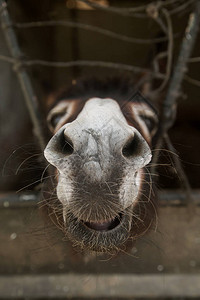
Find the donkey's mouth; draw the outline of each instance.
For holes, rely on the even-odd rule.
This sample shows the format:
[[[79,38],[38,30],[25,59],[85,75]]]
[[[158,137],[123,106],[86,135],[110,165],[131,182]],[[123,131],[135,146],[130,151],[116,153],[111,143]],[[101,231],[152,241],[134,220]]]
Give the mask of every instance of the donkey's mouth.
[[[84,225],[90,229],[97,231],[109,231],[119,226],[122,219],[122,215],[121,213],[113,219],[111,220],[99,222],[86,222],[82,221]]]
[[[68,233],[68,236],[72,242],[73,241],[75,246],[80,246],[83,250],[87,249],[92,250],[98,252],[111,252],[115,251],[121,247],[129,237],[132,224],[132,216],[125,210],[124,212],[116,215],[116,217],[111,220],[104,220],[96,222],[90,221],[80,221],[71,213],[67,214],[66,223],[66,229]]]

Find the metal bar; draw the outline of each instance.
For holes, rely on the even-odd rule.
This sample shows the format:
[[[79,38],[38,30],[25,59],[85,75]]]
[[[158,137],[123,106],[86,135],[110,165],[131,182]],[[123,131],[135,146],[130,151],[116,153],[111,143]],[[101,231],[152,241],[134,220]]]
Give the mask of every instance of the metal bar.
[[[0,209],[3,208],[22,208],[27,207],[36,206],[39,201],[40,201],[41,197],[39,192],[23,192],[25,193],[21,193],[17,194],[15,193],[1,194],[0,197]]]
[[[182,190],[164,190],[166,191],[159,192],[157,197],[159,206],[187,206],[187,198],[188,196],[186,192]],[[200,205],[200,190],[196,189],[195,190],[191,190],[192,202],[195,205]]]
[[[168,91],[165,99],[163,103],[163,113],[162,117],[163,117],[162,129],[162,133],[166,132],[171,128],[174,123],[176,116],[176,101],[179,96],[181,85],[185,74],[187,70],[188,59],[190,56],[194,47],[198,32],[199,28],[200,18],[200,1],[197,0],[194,9],[193,13],[190,14],[187,27],[185,33],[180,49],[179,55],[170,81]]]
[[[24,95],[25,102],[27,106],[33,125],[34,129],[34,133],[38,140],[40,146],[43,151],[45,147],[45,141],[44,134],[41,128],[42,121],[42,117],[40,112],[38,103],[37,98],[33,90],[31,82],[29,77],[27,73],[21,65],[22,54],[20,50],[16,36],[12,26],[11,20],[8,12],[7,7],[6,1],[0,0],[0,14],[1,26],[4,33],[11,56],[15,59],[14,68],[15,71],[19,80],[20,85]]]
[[[47,299],[70,298],[79,297],[82,299],[98,299],[96,298],[113,299],[139,297],[151,298],[174,297],[200,297],[200,274],[187,274],[179,275],[171,274],[159,275],[151,274],[147,275],[129,274],[117,274],[113,275],[101,274],[96,275],[90,274],[83,275],[73,274],[53,274],[47,275],[0,276],[0,299],[6,299],[4,298],[15,299],[23,298],[40,299],[38,298]]]
[[[178,174],[187,194],[186,201],[189,204],[193,203],[190,183],[186,175],[179,158],[173,145],[172,144],[168,135],[168,132],[175,122],[177,110],[177,100],[180,95],[180,91],[182,82],[187,69],[188,58],[190,57],[196,41],[199,28],[200,12],[200,1],[198,0],[195,3],[193,11],[189,17],[188,22],[181,45],[177,61],[170,80],[169,83],[169,87],[166,96],[164,100],[161,114],[161,118],[160,127],[158,133],[158,139],[154,149],[161,149],[163,142],[163,137],[165,141],[169,150],[174,154],[172,158]],[[156,151],[152,161],[153,166],[151,170],[154,174],[158,159],[160,151]]]
[[[7,208],[19,208],[35,206],[38,204],[41,199],[41,195],[40,192],[23,192],[25,193],[20,193],[16,194],[16,193],[1,194],[0,197],[0,209]],[[168,190],[168,191],[159,192],[158,195],[158,202],[159,206],[186,206],[186,201],[187,195],[183,192],[178,190],[176,191],[172,190]],[[194,205],[200,206],[200,190],[193,190],[192,193],[192,198],[194,202]]]
[[[52,21],[43,21],[29,22],[17,23],[13,23],[13,27],[16,28],[22,29],[27,28],[36,28],[40,27],[40,28],[44,27],[53,26],[61,26],[74,28],[84,30],[90,31],[92,32],[101,34],[109,37],[112,38],[127,42],[133,43],[150,44],[155,43],[159,43],[165,41],[169,40],[168,39],[167,37],[153,38],[147,39],[143,39],[131,37],[124,35],[116,33],[112,31],[91,25],[72,21],[60,20],[54,20]],[[177,34],[173,36],[177,38]]]

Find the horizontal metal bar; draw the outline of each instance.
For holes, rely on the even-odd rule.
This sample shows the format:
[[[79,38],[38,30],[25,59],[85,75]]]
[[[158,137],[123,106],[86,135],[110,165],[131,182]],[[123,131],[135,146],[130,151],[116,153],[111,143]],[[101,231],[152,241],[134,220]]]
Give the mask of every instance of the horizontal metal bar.
[[[4,194],[0,194],[0,209],[3,208],[21,208],[25,207],[36,206],[41,199],[41,193],[37,192],[26,192],[22,193],[18,193],[20,194],[12,193]],[[164,190],[166,191],[159,192],[158,195],[158,202],[160,206],[185,206],[186,195],[183,191],[175,190]],[[200,205],[200,190],[198,189],[192,191],[193,200],[195,205]]]
[[[153,274],[147,275],[127,275],[117,274],[113,275],[101,274],[97,275],[59,274],[55,274],[51,275],[36,275],[0,276],[0,298],[14,298],[14,299],[30,297],[31,299],[46,298],[44,299],[70,297],[68,298],[79,297],[85,299],[95,299],[100,297],[104,297],[107,299],[138,297],[153,298],[168,297],[196,297],[200,297],[200,274],[192,274],[174,275],[176,274],[158,275]]]
[[[159,205],[164,206],[187,206],[187,193],[183,190],[164,190],[162,191],[157,193],[157,194]],[[200,205],[200,189],[193,189],[191,192],[191,193],[193,204],[198,205]]]
[[[13,193],[1,194],[0,197],[0,209],[3,208],[15,208],[36,206],[40,200],[41,198],[40,193],[38,192],[26,192],[22,193],[18,193],[20,194]]]

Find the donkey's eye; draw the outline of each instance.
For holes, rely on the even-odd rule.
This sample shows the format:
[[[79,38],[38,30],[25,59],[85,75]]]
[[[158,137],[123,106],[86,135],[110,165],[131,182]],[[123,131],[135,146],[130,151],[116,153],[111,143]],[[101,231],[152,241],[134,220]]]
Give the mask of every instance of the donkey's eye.
[[[155,118],[148,116],[142,115],[140,116],[141,118],[145,123],[151,134],[151,131],[152,133],[154,129],[155,131],[157,124],[156,119],[153,119]]]
[[[66,112],[61,112],[59,113],[55,113],[55,114],[51,116],[50,121],[49,121],[51,126],[54,128],[55,128],[58,123],[63,116],[64,116]]]

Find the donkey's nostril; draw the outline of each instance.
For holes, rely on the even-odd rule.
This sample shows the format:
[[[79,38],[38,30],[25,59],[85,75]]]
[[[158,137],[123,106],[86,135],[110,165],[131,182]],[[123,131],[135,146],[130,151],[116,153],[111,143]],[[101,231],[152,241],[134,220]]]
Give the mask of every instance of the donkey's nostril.
[[[129,139],[126,143],[122,150],[122,152],[123,156],[128,158],[129,157],[134,156],[139,154],[140,152],[141,145],[140,144],[140,140],[138,136],[139,135],[134,134],[134,136]]]
[[[70,138],[64,134],[64,132],[62,132],[62,134],[60,136],[60,151],[62,154],[69,155],[73,153],[74,149],[73,144]]]

